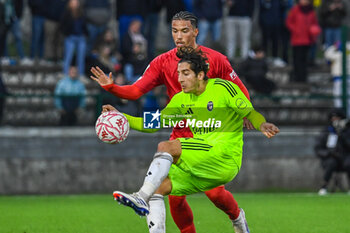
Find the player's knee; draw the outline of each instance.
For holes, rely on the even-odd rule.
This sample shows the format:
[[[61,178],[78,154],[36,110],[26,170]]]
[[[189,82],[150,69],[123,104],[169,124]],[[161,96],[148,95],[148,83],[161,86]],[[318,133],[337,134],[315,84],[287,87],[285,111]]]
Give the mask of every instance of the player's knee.
[[[217,200],[221,198],[224,194],[226,191],[223,186],[219,186],[219,187],[206,191],[205,193],[210,200]]]
[[[181,143],[177,140],[174,140],[170,141],[163,141],[158,144],[157,152],[166,152],[170,154],[174,157],[176,157],[180,156],[181,152]]]
[[[160,195],[165,196],[171,193],[172,187],[171,180],[168,178],[166,178],[161,184],[155,193]]]
[[[163,141],[159,143],[158,146],[157,151],[160,152],[167,152],[169,153],[170,152],[169,148],[170,150],[170,145],[169,141]]]

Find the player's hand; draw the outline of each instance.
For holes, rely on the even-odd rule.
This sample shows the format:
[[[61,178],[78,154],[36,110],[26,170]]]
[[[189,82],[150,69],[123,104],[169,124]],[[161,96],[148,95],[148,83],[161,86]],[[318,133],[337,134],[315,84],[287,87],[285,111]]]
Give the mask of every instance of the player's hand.
[[[253,125],[247,118],[243,118],[243,122],[244,120],[243,125],[243,126],[249,130],[251,130],[255,129]]]
[[[260,125],[260,130],[266,137],[271,138],[276,135],[280,131],[278,127],[271,123],[265,122]]]
[[[102,108],[102,113],[112,111],[118,111],[116,108],[111,105],[107,104],[108,105],[103,105]]]
[[[95,76],[91,76],[89,77],[98,83],[99,83],[99,85],[103,86],[111,84],[113,84],[112,72],[109,73],[109,76],[105,75],[105,74],[97,65],[96,67],[92,67],[90,70],[93,74]]]

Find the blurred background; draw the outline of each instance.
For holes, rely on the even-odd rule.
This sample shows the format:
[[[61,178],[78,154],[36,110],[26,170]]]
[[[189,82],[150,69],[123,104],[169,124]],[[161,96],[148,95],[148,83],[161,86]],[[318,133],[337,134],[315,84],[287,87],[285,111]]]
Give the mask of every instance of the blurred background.
[[[171,132],[165,130],[153,135],[131,131],[127,140],[121,144],[111,145],[100,142],[95,134],[94,125],[103,104],[112,104],[123,112],[141,116],[142,112],[164,107],[168,101],[165,87],[160,86],[137,101],[123,100],[108,93],[89,77],[91,66],[98,66],[107,74],[112,71],[116,85],[131,84],[140,77],[150,61],[158,55],[174,48],[170,31],[170,18],[178,11],[187,10],[195,13],[200,18],[198,43],[219,51],[227,56],[233,67],[248,89],[254,106],[270,121],[281,127],[281,134],[271,140],[266,139],[257,132],[246,131],[242,169],[237,178],[226,186],[232,191],[309,191],[322,193],[322,188],[329,192],[338,190],[349,191],[350,169],[342,163],[350,156],[350,145],[331,144],[330,134],[346,138],[349,125],[346,120],[350,115],[350,85],[346,85],[349,81],[350,58],[349,51],[350,2],[346,0],[261,0],[200,0],[98,0],[0,0],[0,6],[0,164],[0,194],[106,193],[116,188],[127,191],[139,187],[159,141],[168,139]],[[290,10],[301,2],[306,2],[307,10],[316,12],[317,24],[309,27],[311,40],[305,44],[298,43],[298,36],[289,31],[288,20]],[[138,34],[141,39],[136,43],[128,43],[130,32]],[[68,12],[82,18],[72,25]]]

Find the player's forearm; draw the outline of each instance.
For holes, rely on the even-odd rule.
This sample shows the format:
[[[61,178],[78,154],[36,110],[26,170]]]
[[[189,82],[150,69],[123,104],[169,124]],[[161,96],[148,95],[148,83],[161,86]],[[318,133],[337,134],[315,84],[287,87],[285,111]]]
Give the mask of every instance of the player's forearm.
[[[266,120],[264,116],[258,112],[254,110],[253,110],[247,115],[247,119],[253,124],[254,128],[260,131],[260,127],[262,123],[266,122]]]
[[[148,133],[153,133],[159,130],[160,129],[145,129],[143,126],[143,118],[141,117],[137,117],[131,116],[127,114],[123,113],[129,122],[130,128],[131,128],[138,131]]]
[[[105,89],[105,90],[120,98],[131,100],[136,100],[141,97],[144,93],[135,85],[127,85],[121,86],[114,84],[108,84],[110,85],[105,85],[101,87]]]

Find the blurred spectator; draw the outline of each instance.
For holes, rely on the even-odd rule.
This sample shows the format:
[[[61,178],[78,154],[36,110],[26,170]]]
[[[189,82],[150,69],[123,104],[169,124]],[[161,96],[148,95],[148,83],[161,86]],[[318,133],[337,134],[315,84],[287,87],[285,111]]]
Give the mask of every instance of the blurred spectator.
[[[5,55],[6,39],[7,33],[10,28],[16,17],[14,6],[12,2],[12,0],[4,0],[0,1],[0,57],[4,57]]]
[[[117,0],[117,5],[116,3],[117,11],[117,19],[119,22],[119,32],[120,44],[123,45],[123,39],[129,28],[130,23],[135,19],[137,19],[143,23],[146,12],[147,6],[146,7],[147,1],[141,0]]]
[[[286,20],[286,24],[291,33],[291,43],[293,50],[293,61],[294,75],[293,80],[296,82],[307,82],[307,70],[308,54],[310,47],[316,40],[321,31],[317,21],[316,15],[312,5],[311,0],[299,0],[299,3],[294,6],[291,10]]]
[[[45,0],[28,0],[28,3],[31,10],[32,16],[32,34],[31,45],[30,58],[35,60],[36,56],[39,60],[43,58],[44,50],[44,28],[45,18],[47,3]]]
[[[259,46],[255,46],[250,53],[248,58],[244,62],[240,64],[239,69],[239,75],[244,76],[246,80],[252,87],[256,92],[264,94],[272,94],[270,93],[277,88],[274,82],[266,78],[266,75],[268,71],[268,65],[266,61],[264,49]]]
[[[23,12],[23,0],[12,0],[14,9],[15,11],[15,17],[13,17],[13,21],[10,27],[9,33],[10,31],[14,37],[17,53],[22,62],[24,61],[23,59],[25,58],[22,41],[22,31],[20,23],[20,20],[22,16]],[[7,42],[5,42],[5,56],[8,56]],[[4,39],[7,40],[7,37]]]
[[[115,107],[121,112],[131,115],[136,116],[141,116],[141,107],[140,100],[131,101],[131,100],[122,99],[108,92],[103,89],[101,89],[103,96],[103,104],[110,104]],[[116,84],[122,86],[127,84],[126,80],[122,73],[120,73],[115,77],[114,82]]]
[[[332,45],[336,42],[341,40],[341,28],[343,21],[345,18],[347,14],[347,8],[343,0],[324,0],[321,6],[320,11],[320,24],[322,27],[324,31],[324,42],[326,47],[328,47]]]
[[[331,46],[327,48],[324,55],[327,60],[331,62],[331,73],[333,80],[333,94],[336,98],[334,100],[334,105],[337,109],[342,107],[342,102],[341,97],[343,92],[342,91],[342,79],[343,71],[342,67],[343,55],[341,46],[342,46],[340,42],[338,40],[338,42]],[[347,56],[347,71],[350,71],[350,42],[347,42],[346,46]],[[348,97],[350,97],[350,78],[348,75],[347,80],[347,85]],[[349,117],[350,115],[350,101],[349,99],[348,103]]]
[[[315,152],[317,156],[321,159],[321,164],[324,169],[323,183],[319,191],[319,195],[325,195],[328,193],[329,183],[334,173],[338,171],[346,171],[348,178],[349,183],[350,181],[350,122],[345,119],[344,113],[340,110],[335,110],[330,113],[329,118],[329,124],[320,137],[315,147]]]
[[[124,36],[122,45],[122,53],[124,61],[124,73],[128,83],[133,83],[141,76],[145,69],[148,63],[147,52],[147,42],[145,38],[141,33],[141,26],[142,24],[140,20],[136,19],[130,23],[128,32]]]
[[[162,91],[161,87],[156,87],[156,88],[150,91],[144,95],[143,106],[143,112],[148,111],[156,111],[159,109],[160,109],[159,101]]]
[[[79,77],[77,67],[71,66],[69,70],[69,74],[59,81],[56,86],[55,91],[55,105],[58,110],[60,110],[61,115],[60,122],[60,126],[69,126],[76,125],[77,121],[77,113],[80,109],[85,107],[85,98],[86,92],[84,84],[79,80]]]
[[[294,2],[294,0],[284,0],[285,7],[284,8],[283,16],[283,20],[281,32],[280,37],[282,52],[282,58],[285,63],[289,63],[289,57],[290,39],[290,33],[286,25],[286,20],[288,13],[293,6]]]
[[[267,56],[272,56],[274,60],[274,66],[286,66],[285,62],[279,57],[278,48],[279,50],[279,39],[282,32],[282,28],[284,24],[284,13],[287,7],[287,1],[275,0],[260,0],[259,15],[259,22],[262,32],[262,45],[264,48]],[[271,48],[271,50],[268,49]]]
[[[75,50],[76,50],[77,65],[79,71],[79,75],[83,75],[85,67],[86,41],[86,24],[85,20],[79,0],[69,0],[60,23],[60,28],[65,36],[64,41],[64,51],[63,68],[64,74],[68,75],[68,71],[72,61]]]
[[[316,61],[316,57],[318,49],[319,39],[320,38],[316,38],[310,46],[308,57],[308,61],[307,63],[308,67],[315,67],[317,66]],[[319,10],[322,1],[318,0],[311,0],[313,7],[316,13],[316,15],[319,15]]]
[[[46,59],[50,61],[57,62],[62,59],[63,49],[63,36],[60,30],[60,21],[62,17],[66,7],[68,0],[51,0],[46,3],[46,15],[45,13],[46,18],[44,27],[45,35],[45,44],[44,51],[45,51],[44,55]]]
[[[159,22],[159,15],[162,5],[162,0],[148,0],[147,5],[148,9],[145,17],[144,32],[145,37],[148,42],[148,57],[150,60],[156,57],[156,50],[155,45]]]
[[[4,83],[3,84],[2,76],[2,72],[0,72],[0,126],[2,123],[3,115],[3,111],[5,106],[6,96],[8,94],[7,89]]]
[[[227,5],[229,9],[229,12],[225,26],[225,32],[227,36],[226,43],[227,50],[226,54],[229,60],[231,61],[235,58],[236,54],[236,47],[240,48],[240,57],[245,59],[248,55],[248,52],[250,48],[250,42],[252,23],[252,18],[255,5],[255,0],[226,0]],[[237,43],[237,37],[239,37],[238,41],[240,42],[239,46]]]
[[[183,0],[185,8],[185,11],[192,12],[194,11],[194,1],[196,0]]]
[[[85,73],[89,73],[89,67],[98,66],[107,74],[111,72],[116,73],[120,72],[122,67],[121,63],[122,57],[117,48],[117,41],[112,32],[109,28],[104,33],[97,38],[94,48],[90,54],[86,58],[86,68]]]
[[[107,29],[108,23],[111,17],[112,12],[111,9],[111,5],[109,0],[98,0],[100,1],[92,0],[85,0],[84,5],[84,10],[87,23],[88,36],[87,47],[87,52],[90,53],[93,48],[97,38]]]
[[[198,25],[198,29],[200,32],[197,39],[197,43],[200,45],[204,45],[210,30],[213,41],[216,43],[220,42],[221,34],[222,18],[223,14],[222,10],[223,7],[222,0],[194,0],[194,13],[199,19]]]

